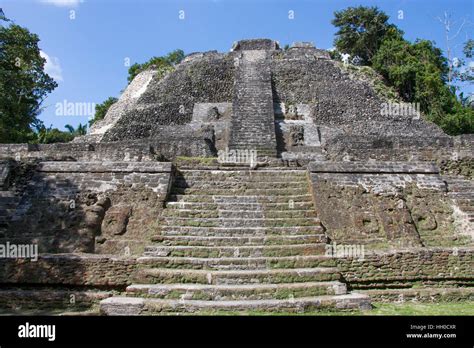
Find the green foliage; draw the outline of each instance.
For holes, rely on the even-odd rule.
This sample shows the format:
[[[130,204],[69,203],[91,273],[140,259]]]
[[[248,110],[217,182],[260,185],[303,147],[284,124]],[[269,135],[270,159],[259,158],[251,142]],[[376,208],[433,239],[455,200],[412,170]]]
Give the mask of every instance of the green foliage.
[[[474,41],[473,39],[469,39],[465,44],[463,50],[464,55],[468,58],[473,58],[474,52]]]
[[[446,84],[448,69],[447,61],[440,49],[435,47],[432,42],[425,40],[418,40],[413,44],[403,39],[390,39],[383,42],[373,59],[373,66],[375,70],[382,74],[391,85],[395,87],[402,98],[408,102],[420,103],[420,108],[428,117],[432,121],[442,127],[445,132],[453,135],[473,132],[473,111],[463,107],[456,97],[454,91]]]
[[[37,117],[42,110],[41,105],[46,96],[57,87],[57,83],[48,75],[44,71],[45,59],[40,56],[40,50],[38,46],[39,39],[37,35],[30,32],[26,28],[13,24],[6,26],[0,26],[0,143],[16,143],[33,141],[35,137],[33,129],[40,127],[41,123]]]
[[[412,102],[420,102],[423,111],[428,112],[433,96],[442,94],[446,88],[445,83],[447,71],[447,63],[440,50],[434,47],[431,42],[424,40],[412,44],[402,39],[385,40],[374,57],[373,62],[374,69],[383,75],[396,88],[403,99]]]
[[[467,82],[472,84],[474,80],[474,71],[466,61],[462,59],[458,59],[458,65],[453,68],[453,78],[458,80],[462,82]],[[464,43],[463,53],[465,57],[471,60],[470,63],[472,63],[472,59],[474,54],[474,40],[470,39]]]
[[[142,64],[136,63],[132,65],[129,69],[128,84],[141,72],[149,68],[153,67],[158,71],[162,70],[164,72],[168,71],[175,65],[180,63],[184,58],[184,52],[179,49],[171,52],[165,56],[161,57],[153,57],[148,61]]]
[[[474,110],[468,107],[464,107],[460,102],[456,102],[452,112],[446,114],[442,120],[440,126],[444,130],[449,134],[453,135],[474,133]]]
[[[65,132],[58,129],[51,126],[47,128],[43,125],[38,128],[37,135],[35,141],[32,142],[44,144],[59,143],[64,143],[73,140],[75,135],[70,132]]]
[[[333,57],[338,58],[339,51],[363,58],[365,63],[371,66],[383,76],[388,85],[394,88],[405,102],[420,103],[420,109],[432,121],[438,125],[448,134],[455,135],[466,133],[474,133],[474,110],[463,106],[456,96],[456,90],[447,84],[449,67],[448,62],[441,50],[428,40],[418,40],[412,43],[403,38],[403,32],[393,25],[388,23],[389,17],[375,7],[351,7],[335,13],[335,19],[331,22],[340,29],[336,34],[335,45],[337,50],[333,52]],[[460,69],[466,64],[460,60],[460,66],[453,76],[462,81],[472,81],[470,69]],[[469,58],[473,56],[474,40],[467,40],[464,49],[465,56]]]
[[[339,28],[334,42],[335,46],[339,52],[347,53],[353,56],[359,56],[366,63],[370,63],[384,39],[391,38],[398,38],[402,36],[403,32],[393,25],[388,23],[389,17],[383,12],[376,7],[366,7],[360,6],[358,7],[350,7],[344,10],[335,12],[335,17],[332,21],[332,24]]]
[[[69,124],[65,125],[65,127],[69,132],[71,134],[75,137],[76,136],[82,136],[87,134],[87,126],[86,124],[82,125],[80,122],[76,129],[75,128]]]
[[[103,119],[105,116],[108,110],[112,105],[118,101],[118,99],[114,97],[110,97],[102,103],[97,105],[96,105],[94,117],[93,119],[89,121],[89,126],[91,126],[96,122]]]

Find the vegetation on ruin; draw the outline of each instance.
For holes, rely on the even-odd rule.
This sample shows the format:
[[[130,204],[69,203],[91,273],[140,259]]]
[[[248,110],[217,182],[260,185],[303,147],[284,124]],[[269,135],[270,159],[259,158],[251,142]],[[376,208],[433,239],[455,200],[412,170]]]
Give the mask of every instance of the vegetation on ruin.
[[[219,165],[218,161],[214,158],[206,157],[195,157],[177,156],[175,160],[175,164],[179,166],[193,166],[212,165]]]
[[[457,81],[472,83],[474,75],[471,69],[466,69],[467,65],[463,60],[458,60],[456,64],[444,56],[442,50],[431,41],[419,39],[411,42],[403,38],[403,31],[388,22],[390,17],[376,7],[370,7],[358,6],[335,12],[335,17],[332,22],[338,29],[334,43],[337,50],[332,56],[337,57],[342,53],[349,53],[353,58],[358,57],[358,63],[370,66],[384,77],[390,87],[394,88],[405,102],[419,103],[421,111],[426,114],[429,120],[437,124],[447,133],[451,135],[474,133],[474,110],[466,104],[467,100],[462,93],[457,96],[457,89],[454,84]],[[472,59],[474,42],[470,39],[465,42],[463,51],[465,58]]]
[[[184,58],[184,51],[180,49],[177,49],[164,56],[157,57],[153,57],[146,62],[141,64],[137,63],[133,64],[130,68],[129,67],[127,80],[130,84],[136,76],[141,72],[148,69],[152,68],[158,71],[162,69],[166,70],[180,63]]]
[[[345,65],[337,61],[339,67],[343,70],[349,73],[349,77],[359,80],[365,81],[370,84],[379,97],[386,100],[396,102],[401,102],[400,97],[396,90],[391,86],[389,86],[382,76],[378,73],[371,67],[367,66]]]

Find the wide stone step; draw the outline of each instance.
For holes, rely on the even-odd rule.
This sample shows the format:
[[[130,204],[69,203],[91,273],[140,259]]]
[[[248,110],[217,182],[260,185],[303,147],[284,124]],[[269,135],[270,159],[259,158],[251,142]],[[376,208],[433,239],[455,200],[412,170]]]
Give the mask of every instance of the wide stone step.
[[[474,206],[474,199],[466,198],[457,198],[459,199],[454,199],[457,205],[459,206],[470,207]]]
[[[183,202],[166,202],[166,209],[177,209],[200,210],[215,210],[219,209],[226,210],[241,210],[264,211],[269,211],[273,210],[277,211],[290,210],[310,210],[315,208],[312,201],[307,202],[279,203],[236,203],[238,202],[230,203],[207,203],[187,202],[181,201]]]
[[[304,256],[296,255],[298,256],[272,257],[252,257],[244,258],[240,257],[218,258],[173,257],[153,257],[147,256],[138,258],[139,265],[145,267],[183,269],[223,270],[237,270],[264,269],[287,268],[303,268],[326,267],[336,267],[336,261],[333,257],[322,255],[314,255]]]
[[[474,189],[474,180],[460,179],[448,179],[446,180],[445,180],[448,186],[448,190],[451,191],[473,191]]]
[[[192,179],[201,179],[206,181],[215,180],[215,181],[238,180],[246,181],[272,179],[275,181],[285,181],[289,179],[291,181],[295,179],[307,179],[307,170],[299,170],[289,169],[281,170],[284,168],[276,170],[275,169],[251,170],[180,170],[178,174],[178,178],[184,178],[185,180]]]
[[[187,235],[179,236],[163,236],[161,235],[152,237],[152,241],[164,245],[203,246],[235,246],[258,245],[280,245],[297,244],[320,243],[327,243],[327,237],[323,234],[311,234],[309,235],[288,235],[274,236],[252,237],[231,237],[211,236],[191,236]]]
[[[11,199],[9,198],[17,199],[17,195],[12,191],[1,191],[0,189],[0,198],[3,199]]]
[[[474,184],[469,183],[471,182],[468,182],[464,183],[454,184],[448,183],[448,191],[453,192],[473,192],[474,188]]]
[[[250,219],[215,218],[191,218],[169,217],[163,217],[159,219],[169,226],[183,226],[206,227],[283,227],[306,226],[314,226],[320,224],[320,220],[317,218],[272,218]]]
[[[280,211],[246,210],[239,210],[235,209],[229,210],[205,210],[183,209],[171,209],[169,210],[165,209],[162,214],[162,216],[171,217],[196,218],[218,218],[241,219],[251,219],[274,218],[317,218],[316,210],[288,210]]]
[[[259,236],[280,235],[292,235],[319,234],[324,232],[322,225],[308,226],[276,227],[203,227],[181,226],[174,226],[170,225],[168,226],[163,226],[159,227],[159,230],[162,235],[170,235],[168,236],[179,235],[210,236],[226,236],[249,237]]]
[[[472,204],[468,204],[464,203],[460,204],[461,203],[455,202],[457,203],[457,207],[462,211],[466,213],[469,213],[474,212],[474,201],[472,201]]]
[[[203,195],[205,196],[228,195],[232,194],[237,196],[241,195],[246,196],[284,196],[303,195],[308,194],[308,187],[301,188],[261,189],[250,189],[246,188],[232,189],[224,189],[212,187],[208,188],[182,188],[174,187],[171,189],[171,193],[177,195]]]
[[[183,188],[206,189],[308,189],[308,184],[306,180],[304,180],[297,182],[293,181],[281,182],[275,182],[271,180],[265,179],[267,180],[262,179],[261,181],[237,181],[233,182],[229,181],[207,181],[185,180],[177,180],[173,183],[173,187],[183,189]]]
[[[284,203],[288,204],[292,202],[295,203],[301,202],[312,203],[312,197],[309,193],[297,195],[288,195],[284,196],[280,195],[248,196],[243,196],[231,195],[229,196],[227,191],[227,195],[207,195],[175,194],[171,194],[168,201],[175,202],[182,202],[215,203],[227,203],[227,204],[235,202],[242,203]]]
[[[286,283],[332,281],[339,281],[341,277],[336,268],[326,267],[320,268],[279,269],[261,270],[220,270],[216,271],[200,270],[146,268],[138,270],[134,277],[135,282],[139,284],[161,284],[184,283],[213,284],[217,285],[226,284],[250,284],[273,283]]]
[[[313,243],[311,244],[277,245],[233,246],[169,246],[153,245],[145,247],[144,256],[196,257],[250,257],[273,256],[313,255],[318,255],[323,254],[326,250],[326,243]]]
[[[311,311],[326,310],[365,310],[371,308],[370,300],[369,296],[355,293],[343,295],[331,295],[284,299],[252,300],[222,301],[180,300],[149,299],[132,297],[112,297],[105,300],[101,301],[100,308],[102,314],[107,315],[140,315],[188,313],[189,314],[197,313],[230,312],[239,314],[243,314],[254,311],[263,312],[281,312],[302,313]]]
[[[127,287],[126,291],[131,296],[140,296],[167,299],[196,300],[216,301],[225,300],[249,300],[272,299],[285,299],[326,295],[339,295],[346,294],[347,290],[345,284],[337,281],[329,282],[286,283],[274,284],[224,285],[190,284],[134,284]]]
[[[280,171],[280,175],[258,175],[254,174],[248,175],[215,175],[211,174],[195,176],[191,175],[180,176],[176,177],[174,183],[179,185],[187,183],[190,184],[201,184],[214,183],[223,184],[227,183],[232,184],[246,183],[250,185],[273,182],[281,184],[287,183],[290,184],[297,184],[308,183],[308,178],[306,173],[302,174],[284,174],[284,171]],[[213,171],[209,171],[210,174]]]

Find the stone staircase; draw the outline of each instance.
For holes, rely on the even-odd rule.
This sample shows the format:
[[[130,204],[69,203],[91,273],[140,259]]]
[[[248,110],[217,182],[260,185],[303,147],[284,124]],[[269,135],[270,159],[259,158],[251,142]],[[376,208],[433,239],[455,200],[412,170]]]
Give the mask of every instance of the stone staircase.
[[[277,151],[274,118],[273,100],[270,65],[267,60],[267,51],[263,50],[249,50],[240,52],[240,57],[236,58],[236,71],[233,100],[233,113],[229,146],[231,150],[245,149],[256,150],[259,157],[268,156],[276,157]]]
[[[107,315],[143,314],[214,313],[229,311],[238,313],[255,312],[301,312],[321,309],[348,310],[371,307],[368,296],[357,294],[348,294],[333,259],[324,255],[327,238],[316,214],[308,187],[306,172],[301,170],[217,170],[185,170],[176,178],[169,201],[160,219],[160,228],[151,245],[146,248],[144,256],[138,259],[140,266],[134,278],[135,283],[127,288],[127,297],[111,297],[101,302],[101,312]]]
[[[448,196],[453,199],[453,200],[463,214],[465,214],[467,220],[473,230],[474,230],[473,223],[474,225],[474,180],[465,179],[461,177],[457,176],[443,176],[443,180],[446,182],[448,189]]]

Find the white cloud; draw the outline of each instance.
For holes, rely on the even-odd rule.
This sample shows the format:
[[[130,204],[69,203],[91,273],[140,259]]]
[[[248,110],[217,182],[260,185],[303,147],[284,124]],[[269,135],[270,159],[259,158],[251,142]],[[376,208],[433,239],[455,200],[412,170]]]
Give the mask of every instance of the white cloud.
[[[41,3],[48,4],[60,7],[75,7],[84,1],[82,0],[39,0]]]
[[[46,73],[54,79],[54,80],[59,81],[63,81],[62,70],[59,60],[57,57],[51,57],[43,51],[40,51],[40,56],[47,60],[46,61],[44,68]]]

